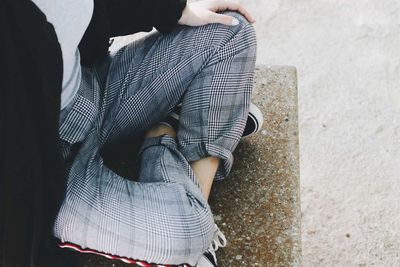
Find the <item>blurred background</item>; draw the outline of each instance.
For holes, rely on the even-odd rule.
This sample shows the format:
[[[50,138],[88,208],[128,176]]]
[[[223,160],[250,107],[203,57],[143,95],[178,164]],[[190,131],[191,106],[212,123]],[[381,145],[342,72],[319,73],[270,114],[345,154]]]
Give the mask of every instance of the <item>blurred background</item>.
[[[400,266],[400,32],[400,0],[350,0],[241,0],[257,20],[256,26],[258,37],[258,64],[273,65],[292,65],[298,68],[302,209],[303,266]]]

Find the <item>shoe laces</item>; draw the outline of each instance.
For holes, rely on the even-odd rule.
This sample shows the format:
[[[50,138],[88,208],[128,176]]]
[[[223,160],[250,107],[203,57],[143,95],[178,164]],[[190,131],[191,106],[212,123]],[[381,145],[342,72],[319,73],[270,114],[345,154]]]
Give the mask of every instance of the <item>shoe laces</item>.
[[[217,225],[215,225],[215,230],[213,239],[211,244],[209,248],[209,250],[214,252],[218,250],[219,247],[224,247],[227,245],[227,241],[225,236],[221,231]]]
[[[202,256],[196,266],[199,267],[203,267],[207,266],[208,267],[212,266],[216,267],[217,266],[217,262],[216,251],[217,251],[219,247],[225,247],[227,243],[226,239],[224,235],[220,230],[217,225],[215,225],[215,229],[213,239],[209,247],[206,251]],[[210,259],[209,256],[212,256],[212,260],[210,263]]]

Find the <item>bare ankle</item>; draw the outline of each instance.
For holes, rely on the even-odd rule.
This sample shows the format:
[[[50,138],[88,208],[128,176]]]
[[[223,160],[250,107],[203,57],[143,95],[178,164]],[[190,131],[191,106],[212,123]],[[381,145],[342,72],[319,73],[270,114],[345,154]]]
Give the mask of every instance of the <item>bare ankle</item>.
[[[220,159],[215,157],[207,157],[190,163],[191,167],[197,178],[199,182],[200,187],[205,198],[208,199],[210,193],[214,178],[220,162]]]
[[[158,125],[153,127],[146,132],[145,135],[146,138],[162,136],[163,135],[167,135],[177,140],[177,135],[175,130],[174,129],[163,124],[158,124]]]

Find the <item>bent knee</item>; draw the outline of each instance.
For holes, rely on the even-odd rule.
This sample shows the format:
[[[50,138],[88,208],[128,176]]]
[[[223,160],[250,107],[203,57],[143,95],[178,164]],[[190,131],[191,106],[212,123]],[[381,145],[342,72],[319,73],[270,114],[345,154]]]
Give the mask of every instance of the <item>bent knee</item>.
[[[256,34],[254,26],[240,13],[236,11],[224,11],[223,13],[224,15],[228,15],[236,18],[239,22],[239,24],[235,26],[229,26],[236,30],[239,32],[245,32],[248,37],[256,42]]]
[[[257,46],[257,41],[255,29],[254,27],[244,16],[237,12],[231,11],[226,11],[222,13],[236,18],[239,20],[239,24],[234,26],[229,26],[221,24],[217,24],[217,26],[209,26],[214,28],[216,32],[212,38],[214,47],[218,47],[224,50],[224,55],[229,55],[233,53],[246,53],[247,60],[255,60],[256,56]]]

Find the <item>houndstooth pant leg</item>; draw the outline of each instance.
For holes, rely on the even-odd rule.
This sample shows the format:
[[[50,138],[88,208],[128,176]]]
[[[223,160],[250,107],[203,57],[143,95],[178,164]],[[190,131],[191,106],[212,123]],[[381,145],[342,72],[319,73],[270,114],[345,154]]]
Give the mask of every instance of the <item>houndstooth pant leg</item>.
[[[71,162],[66,196],[56,220],[54,234],[63,242],[68,242],[107,253],[160,264],[177,264],[188,263],[194,266],[202,253],[210,244],[214,230],[211,211],[198,186],[188,162],[210,155],[220,157],[223,163],[218,173],[220,179],[228,173],[232,164],[232,153],[238,142],[245,123],[251,93],[255,56],[255,44],[254,29],[239,14],[231,13],[241,21],[241,25],[230,27],[215,24],[194,28],[180,27],[174,32],[165,36],[154,34],[133,43],[119,50],[111,59],[105,88],[101,88],[94,72],[83,70],[83,80],[77,97],[64,113],[60,129],[60,135],[65,148],[64,154]],[[183,102],[178,136],[179,144],[167,136],[146,139],[141,151],[141,163],[138,182],[130,181],[119,176],[105,166],[99,152],[102,147],[137,136],[159,121],[179,102]]]
[[[253,82],[256,52],[256,41],[253,27],[244,20],[242,16],[233,12],[226,12],[242,21],[240,25],[232,27],[215,24],[199,27],[180,27],[172,33],[165,36],[156,33],[122,48],[112,58],[109,77],[110,91],[118,91],[113,88],[121,88],[117,111],[108,121],[113,122],[107,142],[111,142],[137,135],[159,122],[177,103],[182,102],[182,107],[178,132],[179,148],[189,161],[194,161],[207,156],[216,156],[222,160],[216,178],[222,180],[229,172],[233,162],[232,152],[238,144],[246,122]]]

